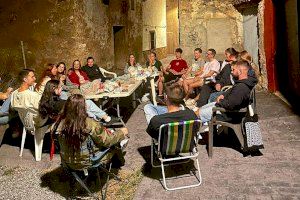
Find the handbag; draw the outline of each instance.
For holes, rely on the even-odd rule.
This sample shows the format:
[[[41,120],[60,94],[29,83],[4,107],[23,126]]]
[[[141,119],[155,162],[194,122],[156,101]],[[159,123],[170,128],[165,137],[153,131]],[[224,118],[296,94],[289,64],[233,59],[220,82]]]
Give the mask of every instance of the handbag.
[[[259,122],[258,121],[258,115],[254,113],[251,105],[249,105],[249,112],[242,120],[242,128],[244,139],[244,151],[255,151],[264,148],[261,131]]]

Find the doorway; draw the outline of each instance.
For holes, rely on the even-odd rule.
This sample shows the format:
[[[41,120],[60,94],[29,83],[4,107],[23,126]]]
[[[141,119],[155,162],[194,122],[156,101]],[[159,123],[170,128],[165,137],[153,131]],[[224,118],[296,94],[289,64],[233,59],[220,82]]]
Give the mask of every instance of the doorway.
[[[124,26],[113,26],[114,47],[114,62],[115,70],[118,72],[122,71],[124,68],[127,61],[127,46],[125,34],[125,30]]]

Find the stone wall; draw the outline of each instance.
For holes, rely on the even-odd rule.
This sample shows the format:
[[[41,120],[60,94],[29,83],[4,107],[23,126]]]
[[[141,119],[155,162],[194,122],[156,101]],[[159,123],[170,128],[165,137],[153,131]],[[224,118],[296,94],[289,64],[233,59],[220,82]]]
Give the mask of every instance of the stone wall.
[[[242,15],[236,10],[229,0],[219,1],[191,0],[182,0],[179,5],[180,33],[180,45],[185,53],[185,57],[192,60],[194,48],[199,47],[205,51],[210,48],[214,48],[217,52],[217,59],[224,60],[224,50],[229,47],[233,47],[238,50],[242,50],[243,40]]]
[[[25,51],[27,66],[35,68],[38,75],[43,69],[44,64],[49,62],[56,63],[64,60],[69,67],[74,59],[79,59],[84,63],[87,56],[93,56],[98,64],[112,70],[117,70],[113,67],[115,62],[114,57],[114,49],[113,26],[121,26],[125,28],[124,49],[126,56],[130,53],[135,53],[138,59],[142,57],[142,4],[140,0],[135,1],[134,10],[130,9],[129,0],[118,0],[110,1],[110,5],[105,5],[99,0],[37,0],[0,0],[0,23],[2,27],[0,34],[0,62],[1,68],[0,75],[7,81],[16,74],[20,69],[24,67],[20,45],[20,40],[24,41]]]
[[[166,26],[166,0],[148,0],[144,2],[143,3],[143,51],[147,51],[150,50],[150,31],[155,31],[156,37],[156,52],[159,58],[160,57],[164,57],[166,56],[165,51],[158,50],[167,46],[166,31],[167,27]],[[165,54],[160,54],[163,53]]]

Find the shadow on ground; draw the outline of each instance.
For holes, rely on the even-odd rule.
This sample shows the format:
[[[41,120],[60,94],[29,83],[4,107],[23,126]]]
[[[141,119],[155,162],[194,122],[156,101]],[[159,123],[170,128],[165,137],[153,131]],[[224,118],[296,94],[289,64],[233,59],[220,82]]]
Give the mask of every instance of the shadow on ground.
[[[80,197],[85,197],[89,194],[80,185],[75,179],[70,172],[69,172],[62,167],[58,167],[51,171],[44,173],[41,177],[41,182],[40,187],[46,187],[50,190],[61,195],[66,198],[72,197],[76,197],[76,199]],[[99,198],[101,194],[101,190],[105,187],[105,182],[107,179],[107,174],[100,171],[100,175],[101,183],[97,177],[97,172],[94,168],[94,170],[88,170],[88,176],[86,177],[83,172],[77,172],[81,179],[86,179],[86,184],[92,193],[98,193]],[[115,174],[118,174],[118,169],[112,169],[111,172]],[[113,177],[109,177],[110,179]]]

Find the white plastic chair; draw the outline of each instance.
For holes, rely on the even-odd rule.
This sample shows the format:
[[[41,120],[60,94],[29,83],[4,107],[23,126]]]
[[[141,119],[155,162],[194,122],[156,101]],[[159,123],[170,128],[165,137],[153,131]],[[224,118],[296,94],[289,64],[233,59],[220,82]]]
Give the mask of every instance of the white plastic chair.
[[[114,76],[115,79],[117,76],[117,74],[113,72],[108,71],[103,68],[99,67],[100,70],[104,77],[106,77],[105,73],[108,74],[110,74]]]
[[[34,119],[36,116],[37,115],[29,110],[19,108],[15,110],[17,110],[21,120],[24,126],[22,136],[21,144],[20,155],[18,156],[22,157],[27,132],[30,132],[33,136],[34,134],[35,152],[35,157],[36,161],[41,161],[43,142],[44,136],[46,132],[48,132],[50,126],[45,126],[38,128],[35,127]]]

